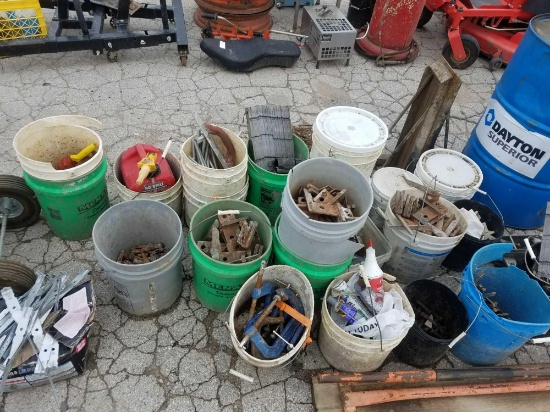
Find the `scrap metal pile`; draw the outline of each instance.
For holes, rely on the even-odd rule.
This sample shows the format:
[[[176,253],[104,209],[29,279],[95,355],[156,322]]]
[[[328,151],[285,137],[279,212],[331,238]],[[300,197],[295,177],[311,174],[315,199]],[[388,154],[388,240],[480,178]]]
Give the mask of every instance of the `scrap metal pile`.
[[[410,300],[410,302],[415,314],[415,322],[421,329],[429,335],[439,339],[450,339],[452,336],[452,332],[449,328],[449,323],[439,314],[429,308],[419,300],[415,300]]]
[[[439,203],[439,193],[431,190],[428,190],[423,198],[410,194],[405,191],[397,191],[392,199],[391,204],[392,211],[408,232],[413,235],[414,231],[440,237],[451,237],[456,236],[462,232],[462,229],[459,217],[447,209],[443,204]]]
[[[205,125],[206,130],[200,128],[197,136],[192,137],[192,148],[191,159],[196,163],[202,166],[215,169],[226,169],[235,166],[236,159],[235,156],[235,149],[227,133],[222,128],[209,124]],[[217,142],[215,136],[219,138],[221,145]]]
[[[131,248],[131,250],[127,252],[123,250],[118,254],[117,261],[118,263],[127,264],[140,264],[149,263],[157,260],[163,256],[167,253],[169,249],[165,247],[163,243],[150,243],[146,244],[139,244]]]
[[[38,384],[40,380],[50,380],[58,373],[69,375],[67,367],[61,372],[56,372],[64,360],[72,356],[73,349],[83,342],[94,318],[94,297],[91,282],[83,282],[89,273],[87,269],[71,280],[68,274],[64,273],[58,276],[51,276],[38,272],[36,280],[32,288],[20,296],[16,297],[11,287],[6,287],[1,290],[0,309],[0,393],[25,385],[29,386],[28,381]],[[33,377],[27,381],[24,376]]]
[[[352,211],[356,208],[354,204],[348,204],[345,195],[348,189],[336,189],[329,186],[318,188],[311,183],[307,183],[306,187],[301,187],[296,198],[294,199],[299,208],[311,219],[323,222],[344,222],[356,219]]]
[[[487,292],[487,289],[480,283],[476,285],[478,290],[483,296],[486,305],[498,316],[506,319],[510,319],[509,314],[505,312],[498,306],[499,302],[495,300],[496,292]]]
[[[257,232],[258,222],[245,217],[239,217],[238,219],[234,213],[224,213],[224,211],[218,211],[218,217],[214,222],[203,241],[198,241],[197,244],[200,250],[215,260],[227,263],[244,263],[256,259],[263,253],[264,247]]]
[[[310,326],[311,322],[304,314],[304,306],[297,293],[289,287],[279,287],[270,282],[263,283],[263,273],[267,262],[263,261],[256,280],[256,284],[251,295],[251,303],[249,311],[241,313],[235,320],[235,327],[240,346],[253,356],[259,359],[276,359],[291,351],[299,340],[304,332],[306,325]]]

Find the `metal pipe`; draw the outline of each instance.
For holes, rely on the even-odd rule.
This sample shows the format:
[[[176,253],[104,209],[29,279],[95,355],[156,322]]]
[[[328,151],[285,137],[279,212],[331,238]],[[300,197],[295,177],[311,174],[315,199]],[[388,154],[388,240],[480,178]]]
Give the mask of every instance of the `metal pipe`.
[[[260,267],[256,281],[255,290],[259,290],[261,288],[262,284],[264,271],[266,266],[266,262],[264,259],[261,263],[261,267]],[[254,315],[256,309],[257,299],[258,298],[253,298],[251,304],[249,314],[249,318],[248,320],[250,321]]]
[[[412,388],[390,389],[355,392],[346,392],[343,397],[346,411],[356,411],[358,407],[363,407],[378,404],[417,399],[422,399],[487,395],[496,394],[522,393],[529,392],[541,392],[550,390],[550,381],[545,380],[543,381],[507,382],[497,383],[488,383],[473,385],[464,385]]]
[[[0,212],[2,215],[2,225],[0,228],[0,258],[2,257],[3,253],[3,249],[5,236],[7,225],[8,218],[9,216],[10,210],[0,205]]]
[[[319,383],[405,383],[410,384],[432,382],[454,382],[478,380],[490,381],[501,380],[532,380],[537,378],[550,379],[550,364],[542,364],[540,365],[527,365],[520,367],[492,368],[494,367],[482,368],[458,369],[424,370],[418,370],[387,372],[357,373],[331,373],[318,375],[318,379]]]
[[[275,295],[273,299],[258,319],[253,326],[253,327],[255,331],[250,334],[245,335],[241,342],[240,343],[240,348],[244,348],[247,343],[249,342],[251,337],[253,333],[258,330],[260,326],[263,322],[266,317],[271,313],[277,302],[281,300],[281,296],[277,295]]]

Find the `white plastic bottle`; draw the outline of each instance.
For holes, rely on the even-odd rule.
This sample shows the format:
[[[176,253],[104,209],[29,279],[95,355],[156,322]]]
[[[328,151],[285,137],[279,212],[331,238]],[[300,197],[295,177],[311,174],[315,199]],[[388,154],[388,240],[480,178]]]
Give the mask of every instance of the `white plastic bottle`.
[[[366,258],[363,264],[363,275],[368,278],[364,279],[367,285],[367,280],[373,290],[377,294],[383,294],[383,271],[379,266],[376,260],[375,250],[372,246],[372,240],[369,239],[368,247],[366,250]]]

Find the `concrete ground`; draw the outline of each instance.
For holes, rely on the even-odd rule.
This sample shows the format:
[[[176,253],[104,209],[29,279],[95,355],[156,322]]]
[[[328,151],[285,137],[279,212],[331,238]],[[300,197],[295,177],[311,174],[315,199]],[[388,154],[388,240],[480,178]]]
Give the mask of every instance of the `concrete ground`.
[[[0,144],[5,148],[0,157],[2,174],[22,175],[11,141],[19,129],[33,120],[53,115],[76,114],[97,118],[105,125],[101,134],[110,165],[122,150],[140,141],[163,146],[169,138],[182,142],[197,129],[192,114],[198,110],[203,118],[241,132],[245,130],[243,119],[245,106],[268,104],[290,105],[294,124],[311,124],[322,109],[337,105],[352,105],[371,111],[390,124],[415,92],[425,67],[439,57],[446,40],[441,15],[435,15],[432,21],[415,35],[421,49],[419,57],[411,64],[381,67],[357,54],[353,55],[349,67],[340,62],[323,62],[317,71],[312,53],[306,48],[293,69],[267,68],[247,74],[233,74],[221,68],[199,51],[200,31],[192,21],[193,1],[184,1],[190,46],[189,67],[180,67],[174,45],[122,52],[118,63],[108,63],[104,56],[94,57],[90,51],[41,55],[0,60]],[[186,281],[181,298],[169,312],[153,319],[132,319],[118,309],[103,271],[95,260],[92,241],[72,242],[54,237],[43,219],[32,227],[7,233],[4,257],[52,274],[67,271],[73,275],[86,268],[92,269],[98,307],[95,325],[91,333],[88,368],[83,375],[54,385],[59,398],[67,402],[70,411],[209,411],[313,411],[310,378],[316,372],[329,369],[315,342],[307,348],[302,368],[286,367],[279,370],[256,370],[237,357],[231,346],[228,333],[222,323],[225,316],[206,310],[195,297],[191,280],[191,259],[186,249],[184,263]],[[463,84],[452,110],[449,142],[452,149],[461,150],[502,73],[488,71],[488,61],[480,58],[473,66],[459,73]],[[0,411],[44,412],[56,410],[50,388],[45,386],[6,395],[0,403]],[[518,364],[550,362],[548,347],[528,345],[506,360],[503,364]],[[289,30],[292,24],[292,10],[272,9],[276,29]],[[467,366],[449,354],[438,364],[439,368]],[[383,370],[411,369],[390,356]],[[251,384],[229,374],[230,368],[252,376],[255,382]],[[110,173],[108,178],[111,204],[119,202]],[[151,23],[134,22],[135,27],[151,27]],[[394,148],[396,135],[392,135],[387,147]],[[456,289],[458,282],[449,278],[448,283]],[[171,149],[177,156],[179,144]],[[341,10],[348,10],[345,0]]]

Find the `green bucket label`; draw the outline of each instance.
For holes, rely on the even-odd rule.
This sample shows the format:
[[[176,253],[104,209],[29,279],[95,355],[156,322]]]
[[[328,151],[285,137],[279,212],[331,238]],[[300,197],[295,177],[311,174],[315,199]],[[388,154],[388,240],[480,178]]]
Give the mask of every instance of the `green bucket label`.
[[[215,290],[219,292],[216,293],[221,296],[225,295],[227,295],[222,292],[236,292],[240,289],[242,285],[227,285],[219,284],[215,283],[205,278],[204,277],[203,281],[206,286]]]
[[[106,207],[108,207],[108,198],[107,189],[105,188],[96,198],[90,201],[83,204],[77,206],[78,214],[82,214],[90,212],[87,216],[89,219],[96,216],[105,210]]]
[[[265,187],[261,187],[260,192],[260,202],[261,204],[266,206],[271,205],[276,202],[275,197],[275,192],[271,191]]]

